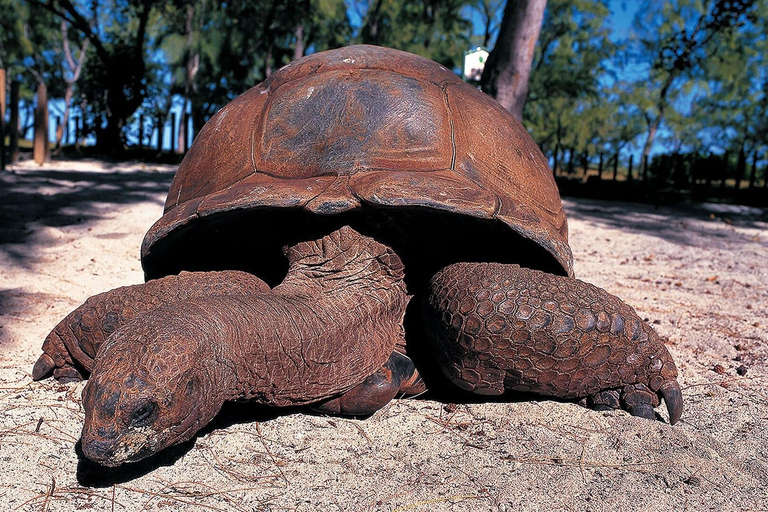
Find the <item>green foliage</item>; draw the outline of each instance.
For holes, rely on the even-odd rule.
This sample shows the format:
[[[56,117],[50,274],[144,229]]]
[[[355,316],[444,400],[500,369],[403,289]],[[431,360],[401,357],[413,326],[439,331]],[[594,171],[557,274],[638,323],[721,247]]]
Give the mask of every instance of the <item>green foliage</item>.
[[[48,86],[49,94],[55,95],[63,90],[63,82],[59,62],[62,44],[57,18],[49,13],[34,14],[25,2],[14,0],[0,0],[0,67],[6,68],[8,78],[20,80],[22,85],[21,92],[22,99],[31,100],[34,96],[37,84],[44,81]]]
[[[657,133],[664,128],[676,128],[676,120],[663,124],[671,118],[679,117],[682,99],[699,90],[707,91],[713,80],[711,62],[730,60],[734,51],[739,52],[742,48],[729,43],[754,13],[755,2],[723,0],[704,1],[698,0],[676,0],[667,2],[654,2],[646,9],[639,12],[634,23],[632,46],[637,64],[647,69],[647,74],[642,79],[643,86],[635,87],[636,102],[647,124],[647,134],[642,155],[649,155]],[[698,122],[696,114],[690,114],[694,125]]]
[[[231,99],[264,79],[270,71],[287,63],[292,59],[297,41],[297,26],[302,25],[304,46],[315,52],[343,45],[351,36],[351,28],[347,19],[344,0],[307,0],[300,10],[295,1],[258,1],[230,3],[187,2],[182,4],[168,3],[161,12],[153,45],[162,57],[162,65],[158,70],[165,75],[166,92],[162,97],[167,98],[174,94],[184,94],[190,101],[202,121]],[[186,89],[187,61],[193,55],[197,63],[193,90]],[[186,15],[190,5],[194,10],[191,38],[191,45],[187,45]]]
[[[491,45],[505,4],[504,0],[253,0],[236,2],[208,0],[108,0],[101,2],[57,0],[0,0],[0,65],[8,69],[10,78],[22,78],[22,97],[32,99],[37,81],[45,80],[52,98],[62,97],[64,89],[61,20],[66,18],[70,43],[78,49],[87,36],[92,42],[81,78],[76,84],[74,104],[87,106],[89,125],[122,137],[137,113],[161,119],[170,111],[172,98],[183,97],[197,130],[221,106],[300,54],[316,52],[352,43],[370,43],[402,49],[433,59],[452,69],[460,68],[464,52],[474,45]],[[768,0],[658,0],[642,5],[630,36],[621,41],[611,30],[609,0],[549,0],[534,60],[524,121],[527,128],[549,156],[573,155],[578,165],[585,154],[595,163],[600,152],[607,156],[639,149],[655,125],[657,144],[676,154],[700,154],[730,152],[734,174],[745,173],[745,162],[768,160]]]
[[[607,1],[565,0],[550,0],[547,7],[529,85],[530,90],[525,112],[524,123],[546,152],[553,154],[566,147],[576,154],[595,154],[606,149],[614,132],[620,105],[615,100],[617,95],[600,79],[608,74],[607,61],[618,48],[609,38],[610,33],[606,24],[609,13]]]
[[[706,121],[699,130],[703,138],[725,149],[750,153],[768,145],[768,37],[768,2],[762,1],[755,4],[755,10],[741,25],[739,29],[726,32],[718,41],[719,51],[702,64],[703,71],[709,79],[707,96],[697,103],[698,110],[706,112]]]
[[[362,2],[353,2],[362,14],[363,22],[354,42],[385,46],[418,54],[438,62],[450,69],[461,68],[463,55],[470,45],[471,22],[466,16],[465,7],[474,2],[454,0],[425,0],[419,1],[397,0],[370,0]]]

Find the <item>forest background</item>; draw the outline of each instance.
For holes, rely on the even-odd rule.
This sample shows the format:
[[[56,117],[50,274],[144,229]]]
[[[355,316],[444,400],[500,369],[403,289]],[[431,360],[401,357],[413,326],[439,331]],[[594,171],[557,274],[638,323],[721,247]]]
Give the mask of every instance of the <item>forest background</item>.
[[[119,154],[165,144],[173,153],[182,153],[207,119],[232,98],[268,77],[273,70],[306,54],[355,43],[376,44],[418,53],[460,73],[465,52],[477,47],[494,48],[506,4],[503,0],[360,0],[257,0],[234,2],[203,0],[126,0],[94,1],[66,0],[0,0],[0,68],[5,68],[9,82],[18,81],[21,112],[19,119],[21,138],[33,129],[36,88],[44,82],[56,122],[50,137],[59,151],[90,144],[101,154]],[[704,196],[714,189],[749,190],[748,201],[765,200],[768,148],[768,0],[682,0],[635,3],[603,0],[548,0],[533,60],[523,123],[550,160],[556,174],[585,181],[590,170],[613,181],[653,183],[653,191],[704,189]]]

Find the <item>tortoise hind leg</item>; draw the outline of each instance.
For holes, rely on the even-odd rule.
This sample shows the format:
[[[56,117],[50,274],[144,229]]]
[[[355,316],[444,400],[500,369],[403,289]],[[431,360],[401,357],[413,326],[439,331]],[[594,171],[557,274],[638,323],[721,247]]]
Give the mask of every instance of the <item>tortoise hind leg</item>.
[[[669,411],[670,423],[676,423],[682,412],[682,399],[675,364],[659,336],[625,303],[601,289],[585,282],[510,265],[491,263],[460,263],[445,268],[433,277],[425,307],[425,319],[441,368],[453,382],[464,389],[483,394],[501,394],[508,390],[529,392],[569,399],[591,398],[593,405],[613,408],[617,405],[635,415],[653,418],[653,409],[663,397]],[[610,394],[609,390],[620,390],[618,396]]]
[[[388,360],[381,368],[363,382],[337,397],[309,406],[315,411],[328,414],[352,416],[366,416],[372,414],[383,407],[399,393],[410,395],[417,394],[427,390],[411,359],[407,356],[395,351],[390,356]]]

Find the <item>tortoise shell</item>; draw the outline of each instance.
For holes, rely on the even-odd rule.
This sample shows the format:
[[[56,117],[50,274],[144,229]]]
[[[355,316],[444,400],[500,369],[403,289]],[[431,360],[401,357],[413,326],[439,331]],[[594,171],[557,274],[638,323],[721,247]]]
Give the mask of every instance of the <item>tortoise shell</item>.
[[[294,61],[222,108],[203,128],[177,170],[166,201],[164,215],[149,230],[142,245],[142,261],[147,279],[186,270],[241,269],[250,271],[273,283],[279,282],[286,267],[281,252],[282,247],[323,234],[344,224],[391,246],[403,257],[410,280],[426,278],[439,268],[458,261],[508,261],[559,274],[572,275],[572,257],[567,238],[567,225],[558,190],[545,158],[524,128],[499,104],[433,61],[397,50],[363,45],[322,52]]]

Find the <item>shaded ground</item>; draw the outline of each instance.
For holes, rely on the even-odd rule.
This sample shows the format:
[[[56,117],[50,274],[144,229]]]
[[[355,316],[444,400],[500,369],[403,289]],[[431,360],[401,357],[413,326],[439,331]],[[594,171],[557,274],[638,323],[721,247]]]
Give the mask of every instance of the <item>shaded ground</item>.
[[[82,422],[79,385],[62,386],[50,381],[31,383],[29,373],[45,334],[67,313],[90,295],[117,286],[142,282],[138,253],[143,232],[159,217],[173,167],[63,162],[40,168],[25,164],[0,177],[0,461],[0,509],[7,510],[188,510],[511,510],[515,509],[640,510],[700,509],[736,510],[768,508],[765,486],[768,481],[768,225],[764,211],[713,205],[658,209],[640,204],[566,200],[578,276],[624,298],[665,337],[680,370],[687,407],[682,420],[675,426],[633,418],[621,412],[597,413],[573,405],[544,400],[452,405],[426,400],[398,400],[364,421],[274,411],[233,404],[193,442],[116,473],[93,467],[79,458],[76,446]]]

